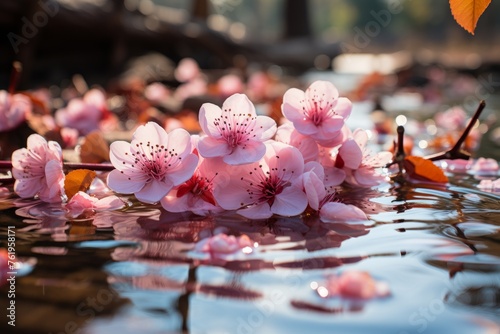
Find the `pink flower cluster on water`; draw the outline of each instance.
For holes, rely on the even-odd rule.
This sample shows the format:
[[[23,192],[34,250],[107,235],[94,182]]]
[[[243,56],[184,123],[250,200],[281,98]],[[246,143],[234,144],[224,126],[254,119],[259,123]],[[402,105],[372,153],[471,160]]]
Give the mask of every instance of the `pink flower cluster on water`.
[[[110,148],[110,160],[115,168],[107,177],[107,186],[117,193],[132,194],[140,201],[146,203],[161,203],[165,210],[172,212],[191,211],[200,216],[233,209],[242,216],[253,219],[265,219],[274,215],[287,216],[300,215],[308,209],[317,212],[324,223],[344,219],[367,220],[366,214],[357,207],[341,203],[336,195],[336,187],[346,182],[353,186],[371,187],[385,180],[378,170],[393,157],[389,152],[372,153],[367,147],[368,137],[365,131],[358,129],[353,132],[344,124],[351,113],[351,101],[339,96],[337,89],[327,81],[316,81],[305,92],[295,88],[290,89],[284,94],[282,110],[287,121],[279,127],[272,118],[257,114],[253,104],[246,95],[238,93],[229,96],[221,107],[210,103],[203,104],[198,115],[203,134],[191,136],[185,129],[175,129],[168,133],[158,124],[150,122],[137,128],[130,142],[114,141]],[[64,196],[61,148],[54,142],[47,142],[38,135],[28,139],[28,148],[16,151],[12,157],[16,182],[15,190],[21,198],[37,196],[45,201],[60,201]],[[115,199],[99,200],[82,193],[65,205],[73,217],[89,209],[99,211],[101,204],[114,209]],[[102,100],[96,92],[90,91],[81,102],[94,111]],[[65,121],[77,121],[82,110],[72,114],[69,105]],[[86,132],[98,125],[91,123],[83,125],[79,131]],[[188,80],[197,73],[191,69],[182,75]]]

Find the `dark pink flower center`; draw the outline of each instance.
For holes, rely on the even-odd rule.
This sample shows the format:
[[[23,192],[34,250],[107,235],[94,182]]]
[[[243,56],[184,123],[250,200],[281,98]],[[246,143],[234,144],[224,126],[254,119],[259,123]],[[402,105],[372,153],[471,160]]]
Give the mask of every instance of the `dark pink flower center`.
[[[135,149],[130,154],[134,157],[134,162],[130,167],[137,169],[152,179],[163,180],[166,174],[168,169],[177,165],[181,162],[182,158],[175,152],[175,148],[168,148],[163,145],[156,144],[154,145],[149,142],[145,144],[141,142],[135,145]],[[124,154],[128,155],[130,153],[127,152]],[[127,164],[124,160],[123,165]]]
[[[177,190],[177,196],[178,198],[183,196],[190,192],[194,195],[199,197],[205,201],[214,205],[216,205],[215,200],[213,196],[212,189],[212,181],[205,177],[202,177],[198,175],[193,175],[188,181],[180,186]]]
[[[241,114],[232,113],[232,109],[228,108],[223,110],[221,117],[215,119],[214,124],[219,131],[222,137],[228,144],[233,149],[238,146],[246,147],[248,141],[257,136],[254,134],[256,117],[249,114],[239,113]]]

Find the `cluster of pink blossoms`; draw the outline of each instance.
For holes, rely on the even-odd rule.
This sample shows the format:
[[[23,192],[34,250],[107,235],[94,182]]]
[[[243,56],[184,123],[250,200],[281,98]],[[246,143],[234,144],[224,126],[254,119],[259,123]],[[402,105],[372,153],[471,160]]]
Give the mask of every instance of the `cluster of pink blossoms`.
[[[152,204],[160,202],[164,209],[171,212],[190,211],[200,216],[233,209],[242,216],[253,219],[265,219],[274,215],[289,216],[300,215],[307,210],[317,212],[323,221],[328,222],[343,219],[367,219],[365,213],[357,207],[339,202],[335,195],[335,187],[345,182],[353,186],[371,187],[385,179],[377,170],[391,160],[392,155],[388,152],[373,154],[366,147],[368,137],[364,130],[352,131],[344,124],[351,112],[351,104],[348,99],[340,97],[336,88],[330,82],[316,81],[305,92],[293,87],[284,94],[282,108],[286,121],[278,127],[275,121],[269,117],[258,115],[252,102],[243,94],[234,94],[227,98],[221,107],[206,102],[200,109],[199,120],[203,135],[190,135],[185,129],[176,129],[168,133],[163,127],[151,122],[137,128],[130,143],[123,141],[112,142],[110,149],[110,160],[115,168],[107,177],[107,186],[117,193],[134,194],[139,201]],[[85,193],[78,193],[66,204],[61,147],[57,143],[49,141],[38,135],[31,135],[26,148],[15,151],[12,156],[13,174],[16,179],[14,190],[22,198],[36,197],[47,202],[63,202],[69,216],[76,217],[87,210],[111,210],[123,207],[123,202],[115,196],[100,199]]]
[[[368,137],[364,130],[351,131],[344,123],[351,114],[351,103],[348,99],[340,97],[334,85],[325,81],[316,81],[305,92],[294,88],[285,93],[282,106],[283,114],[288,121],[278,127],[275,121],[269,117],[258,115],[252,102],[243,94],[234,94],[227,98],[221,107],[206,102],[200,109],[199,120],[203,135],[191,135],[183,129],[177,129],[167,133],[163,127],[151,122],[141,126],[136,130],[130,143],[123,141],[118,141],[111,144],[110,160],[115,168],[108,176],[107,183],[110,188],[119,193],[135,195],[138,200],[147,203],[159,203],[170,212],[191,211],[196,214],[205,215],[225,210],[233,210],[245,217],[255,219],[265,219],[274,215],[289,216],[301,215],[307,209],[317,212],[322,220],[327,222],[342,219],[367,219],[365,213],[358,208],[338,202],[335,198],[335,187],[345,182],[353,186],[367,187],[375,185],[385,179],[377,170],[391,160],[392,154],[388,152],[372,154],[366,146]]]

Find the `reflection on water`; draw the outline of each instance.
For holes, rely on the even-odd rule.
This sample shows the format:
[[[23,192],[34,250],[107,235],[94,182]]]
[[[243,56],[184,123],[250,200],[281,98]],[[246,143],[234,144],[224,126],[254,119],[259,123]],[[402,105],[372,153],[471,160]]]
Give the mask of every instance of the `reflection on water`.
[[[333,331],[355,333],[472,333],[497,333],[500,329],[500,198],[499,194],[477,191],[477,181],[471,174],[452,177],[450,186],[423,184],[385,184],[372,189],[343,189],[341,196],[350,204],[355,204],[369,215],[371,221],[323,223],[314,215],[253,221],[228,212],[212,217],[167,213],[158,206],[146,206],[135,202],[120,212],[105,212],[69,222],[61,210],[49,204],[9,198],[1,200],[1,246],[6,247],[7,226],[15,226],[17,256],[23,267],[16,279],[16,328],[9,326],[5,320],[0,322],[1,333],[181,333],[329,333]],[[389,297],[364,300],[320,297],[311,287],[311,282],[324,282],[326,277],[352,269],[369,272],[376,280],[388,283],[391,293]],[[238,253],[222,257],[215,257],[195,251],[195,243],[219,233],[238,236],[245,234],[258,245],[250,254]],[[7,298],[7,285],[0,287],[2,304]]]

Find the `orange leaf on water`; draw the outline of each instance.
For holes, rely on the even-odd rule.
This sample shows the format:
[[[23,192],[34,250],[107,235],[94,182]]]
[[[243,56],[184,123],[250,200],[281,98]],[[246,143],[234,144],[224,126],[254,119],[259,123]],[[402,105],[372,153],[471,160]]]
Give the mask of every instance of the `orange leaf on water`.
[[[466,30],[473,35],[478,21],[480,17],[489,5],[492,0],[449,0],[451,11],[453,16],[458,24]]]
[[[66,175],[65,180],[64,186],[66,194],[69,199],[75,195],[79,191],[87,191],[89,188],[96,175],[95,171],[84,169],[78,169],[72,171]]]
[[[447,183],[448,179],[444,173],[442,169],[437,166],[430,160],[421,157],[413,156],[407,156],[404,160],[403,165],[406,172],[409,177],[419,180],[435,182],[440,183]]]
[[[109,145],[105,139],[100,131],[94,131],[86,135],[83,142],[80,147],[80,158],[83,163],[99,163],[109,161]]]

